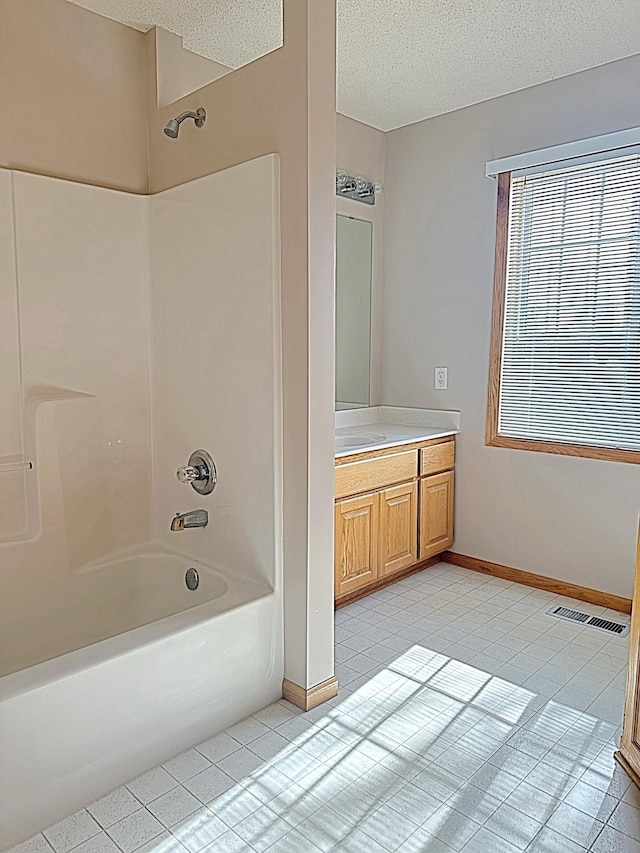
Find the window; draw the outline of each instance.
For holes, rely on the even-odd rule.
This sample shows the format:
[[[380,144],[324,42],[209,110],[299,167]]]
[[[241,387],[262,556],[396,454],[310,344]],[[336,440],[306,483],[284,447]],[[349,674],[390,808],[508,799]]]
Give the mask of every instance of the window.
[[[635,153],[591,162],[499,173],[498,180],[498,210],[487,433],[488,445],[640,462],[640,192],[640,155]]]

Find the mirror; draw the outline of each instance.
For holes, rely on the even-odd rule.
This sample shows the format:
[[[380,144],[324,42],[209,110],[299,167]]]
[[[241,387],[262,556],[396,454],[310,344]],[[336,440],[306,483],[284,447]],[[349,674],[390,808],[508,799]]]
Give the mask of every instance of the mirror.
[[[368,406],[370,399],[370,350],[372,251],[372,222],[339,215],[336,218],[336,409],[349,409]]]

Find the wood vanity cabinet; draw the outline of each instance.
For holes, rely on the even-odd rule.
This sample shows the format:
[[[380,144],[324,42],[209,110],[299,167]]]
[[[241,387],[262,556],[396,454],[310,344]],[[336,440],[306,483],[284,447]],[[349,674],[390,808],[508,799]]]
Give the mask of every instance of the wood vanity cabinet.
[[[453,542],[454,476],[452,470],[443,473],[427,477],[420,481],[420,559],[424,560],[449,548]]]
[[[414,564],[418,558],[418,533],[417,529],[418,509],[418,491],[416,482],[411,482],[389,488],[379,493],[380,508],[379,517],[379,545],[378,576],[384,577]]]
[[[364,591],[399,572],[414,567],[451,546],[453,539],[453,498],[455,441],[453,437],[400,446],[396,449],[365,452],[343,457],[336,461],[335,478],[335,599],[339,601],[357,591]]]
[[[352,498],[337,501],[335,505],[335,573],[336,595],[343,595],[349,593],[374,580],[378,577],[377,565],[378,561],[378,531],[379,497],[377,493],[371,493]]]

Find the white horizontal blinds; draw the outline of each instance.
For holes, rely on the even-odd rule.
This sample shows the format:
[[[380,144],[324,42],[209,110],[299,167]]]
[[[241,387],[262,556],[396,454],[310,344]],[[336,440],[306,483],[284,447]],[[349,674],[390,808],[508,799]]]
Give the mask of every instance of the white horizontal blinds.
[[[640,450],[640,154],[519,177],[511,176],[505,306],[499,413],[499,434],[509,437],[602,447]]]

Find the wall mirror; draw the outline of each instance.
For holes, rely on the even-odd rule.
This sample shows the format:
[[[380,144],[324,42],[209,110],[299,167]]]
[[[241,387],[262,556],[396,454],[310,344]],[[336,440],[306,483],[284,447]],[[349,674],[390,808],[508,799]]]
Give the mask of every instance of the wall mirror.
[[[368,406],[370,399],[371,302],[372,256],[372,222],[338,214],[336,218],[336,409],[348,409]]]

